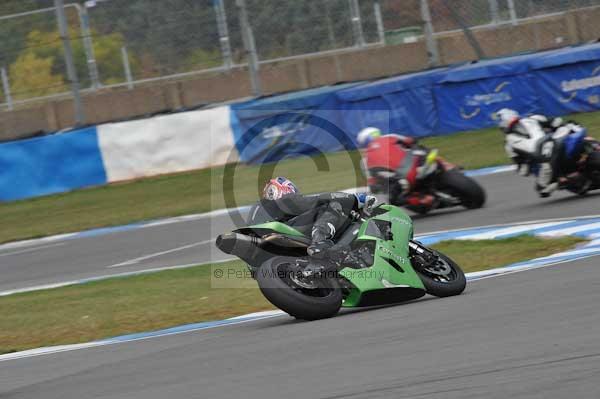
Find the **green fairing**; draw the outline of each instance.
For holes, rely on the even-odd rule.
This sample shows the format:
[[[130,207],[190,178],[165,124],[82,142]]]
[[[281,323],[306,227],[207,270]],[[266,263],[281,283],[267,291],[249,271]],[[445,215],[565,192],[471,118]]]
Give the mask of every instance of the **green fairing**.
[[[273,221],[275,222],[269,222],[261,224],[250,226],[253,229],[268,229],[273,231],[279,233],[292,236],[300,236],[304,237],[304,234],[289,226],[283,223]]]
[[[387,212],[371,218],[363,223],[357,234],[356,240],[369,240],[377,242],[374,257],[375,261],[371,267],[363,269],[343,268],[339,273],[354,286],[344,298],[343,307],[349,307],[363,306],[365,294],[371,292],[386,290],[404,290],[413,299],[425,294],[425,288],[420,278],[413,268],[408,257],[409,253],[408,241],[413,238],[413,228],[412,221],[408,215],[399,208],[391,205],[383,205],[379,206]],[[380,220],[390,222],[392,227],[393,241],[386,241],[380,238],[368,235],[366,232],[369,220]],[[251,226],[252,229],[267,229],[281,234],[304,237],[304,235],[292,227],[280,222],[270,222]],[[385,258],[395,261],[402,271],[397,271]]]
[[[396,286],[409,287],[425,290],[420,278],[412,267],[408,257],[409,253],[408,242],[413,236],[412,222],[409,216],[397,207],[382,205],[381,207],[389,212],[377,216],[372,219],[392,222],[393,241],[385,241],[365,234],[368,221],[361,226],[356,240],[376,240],[375,262],[370,268],[362,269],[345,268],[340,271],[341,275],[351,282],[354,286],[344,300],[343,307],[349,307],[360,306],[361,299],[366,292],[377,290],[387,290],[392,289]],[[396,270],[385,258],[392,259],[400,266],[403,272]]]

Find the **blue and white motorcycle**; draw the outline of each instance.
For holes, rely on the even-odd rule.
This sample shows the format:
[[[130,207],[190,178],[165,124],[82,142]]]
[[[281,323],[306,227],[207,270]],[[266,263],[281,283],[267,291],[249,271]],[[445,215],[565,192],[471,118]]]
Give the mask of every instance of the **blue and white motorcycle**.
[[[549,134],[549,141],[553,141],[554,152],[552,162],[555,168],[556,177],[559,185],[558,189],[567,190],[580,195],[584,195],[591,190],[600,189],[600,142],[588,136],[586,128],[574,122],[568,122]],[[542,144],[542,153],[544,148]]]

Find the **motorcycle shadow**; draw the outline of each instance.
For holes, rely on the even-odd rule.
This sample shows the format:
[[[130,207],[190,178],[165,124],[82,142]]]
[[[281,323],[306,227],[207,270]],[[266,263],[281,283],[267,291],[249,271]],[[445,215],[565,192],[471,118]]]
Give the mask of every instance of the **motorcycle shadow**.
[[[593,191],[583,195],[578,195],[574,193],[568,193],[564,196],[544,199],[538,198],[539,201],[528,205],[523,206],[522,209],[526,209],[531,208],[531,209],[538,208],[541,206],[551,206],[569,203],[577,201],[583,201],[587,199],[597,199],[600,195],[600,191]]]
[[[422,220],[427,219],[433,217],[438,217],[448,215],[453,215],[462,213],[467,212],[471,212],[475,211],[464,208],[454,207],[456,208],[447,208],[437,209],[425,214],[421,214],[409,211],[403,208],[409,215],[413,221],[416,220]]]
[[[444,299],[447,300],[447,298],[439,298],[428,295],[414,300],[390,304],[366,307],[350,308],[341,308],[338,314],[331,318],[322,320],[312,321],[300,320],[288,315],[268,320],[268,325],[262,324],[259,328],[272,327],[278,327],[297,324],[309,323],[313,323],[326,320],[330,320],[342,317],[346,317],[365,312],[371,312],[381,310],[386,310],[393,307],[406,306],[438,300]]]

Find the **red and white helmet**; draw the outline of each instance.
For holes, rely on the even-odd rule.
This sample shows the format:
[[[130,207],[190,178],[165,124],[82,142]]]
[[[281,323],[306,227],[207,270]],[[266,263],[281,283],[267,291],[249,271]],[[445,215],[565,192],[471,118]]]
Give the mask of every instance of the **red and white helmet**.
[[[496,112],[495,116],[498,122],[498,126],[502,129],[507,130],[511,129],[515,123],[519,120],[520,116],[518,112],[514,110],[506,108],[504,108]]]
[[[287,195],[299,193],[299,191],[295,185],[288,179],[283,177],[276,177],[278,178],[271,179],[266,185],[263,190],[263,198],[269,200],[276,200],[281,198]]]

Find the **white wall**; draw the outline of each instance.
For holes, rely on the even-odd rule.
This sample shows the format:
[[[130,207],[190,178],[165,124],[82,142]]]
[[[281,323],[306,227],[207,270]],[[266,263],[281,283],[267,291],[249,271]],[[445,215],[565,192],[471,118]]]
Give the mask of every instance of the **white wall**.
[[[108,124],[98,126],[98,139],[107,176],[109,182],[210,167],[224,164],[238,159],[230,124],[230,107],[224,106],[211,109],[185,112],[160,116],[142,120]]]

